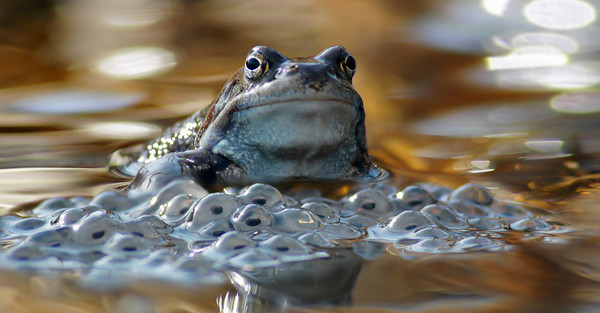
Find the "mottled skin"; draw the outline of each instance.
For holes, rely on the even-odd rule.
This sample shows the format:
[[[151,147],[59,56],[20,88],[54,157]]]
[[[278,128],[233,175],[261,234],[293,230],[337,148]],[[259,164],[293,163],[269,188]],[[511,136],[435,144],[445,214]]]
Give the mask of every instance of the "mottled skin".
[[[168,129],[158,138],[148,144],[147,148],[138,155],[138,162],[145,164],[135,177],[132,187],[145,190],[156,188],[183,176],[192,178],[203,186],[224,185],[239,185],[254,182],[276,183],[281,182],[333,180],[349,179],[370,175],[378,171],[369,158],[366,146],[363,101],[352,85],[352,78],[356,70],[354,58],[342,47],[336,46],[326,49],[314,57],[289,59],[273,49],[258,45],[249,52],[245,65],[230,78],[218,96],[208,108],[197,113]]]

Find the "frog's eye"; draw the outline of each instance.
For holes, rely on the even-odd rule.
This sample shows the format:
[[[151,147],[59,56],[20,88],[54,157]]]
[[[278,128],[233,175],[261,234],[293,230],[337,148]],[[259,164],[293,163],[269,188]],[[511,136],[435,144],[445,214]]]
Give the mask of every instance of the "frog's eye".
[[[353,56],[349,54],[348,54],[341,63],[340,65],[345,74],[351,79],[356,71],[356,62]]]
[[[245,65],[245,74],[248,79],[256,79],[260,77],[265,71],[266,73],[267,63],[264,59],[260,54],[249,55],[246,60]]]

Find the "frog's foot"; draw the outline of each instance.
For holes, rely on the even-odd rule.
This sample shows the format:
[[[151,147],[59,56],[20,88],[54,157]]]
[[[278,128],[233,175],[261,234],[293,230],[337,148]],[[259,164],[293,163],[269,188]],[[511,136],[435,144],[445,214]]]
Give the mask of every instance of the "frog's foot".
[[[132,195],[149,192],[157,192],[174,180],[189,179],[206,188],[213,189],[235,181],[239,184],[245,184],[249,183],[248,177],[240,167],[228,160],[205,149],[199,149],[181,153],[173,153],[146,164],[141,168],[128,188],[129,195]]]

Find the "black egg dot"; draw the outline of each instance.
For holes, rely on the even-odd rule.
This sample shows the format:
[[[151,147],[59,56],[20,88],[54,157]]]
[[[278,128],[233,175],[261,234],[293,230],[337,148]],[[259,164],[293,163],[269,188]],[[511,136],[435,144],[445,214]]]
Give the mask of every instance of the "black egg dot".
[[[409,201],[408,204],[410,206],[417,206],[421,204],[422,203],[421,200],[411,200],[413,201]]]
[[[130,233],[135,236],[144,237],[144,235],[142,233],[138,232],[134,232],[136,231]]]
[[[179,213],[180,215],[185,213],[188,209],[189,208],[184,208],[180,210]]]
[[[93,233],[92,236],[93,239],[97,239],[101,238],[105,235],[105,231],[101,230],[103,231],[98,231]]]
[[[222,214],[224,210],[222,206],[218,206],[211,209],[212,214],[217,215]]]
[[[238,246],[234,246],[233,249],[235,250],[239,250],[246,247],[245,245],[236,245]]]
[[[412,225],[408,225],[404,228],[407,230],[411,230],[416,228],[418,226],[415,224],[410,224]]]
[[[261,224],[261,220],[256,218],[252,219],[251,217],[250,219],[246,220],[246,225],[252,227],[253,227],[257,226]]]
[[[218,237],[224,234],[226,232],[222,230],[217,230],[212,233],[214,235],[212,236]]]
[[[376,206],[375,203],[371,202],[367,202],[369,203],[363,203],[361,207],[362,208],[366,210],[373,210],[375,207]]]
[[[61,243],[53,243],[55,244],[51,244],[50,247],[60,247],[61,245]]]
[[[265,198],[257,198],[253,199],[252,203],[260,205],[265,205],[267,201],[266,200]]]
[[[131,246],[126,246],[125,248],[124,246],[122,250],[130,252],[138,250],[136,249],[138,248]]]
[[[253,58],[249,58],[246,62],[246,68],[248,68],[250,70],[254,70],[260,67],[260,62],[257,58],[251,57]]]
[[[289,251],[289,247],[283,246],[279,247],[276,247],[275,250],[283,252],[288,251]]]

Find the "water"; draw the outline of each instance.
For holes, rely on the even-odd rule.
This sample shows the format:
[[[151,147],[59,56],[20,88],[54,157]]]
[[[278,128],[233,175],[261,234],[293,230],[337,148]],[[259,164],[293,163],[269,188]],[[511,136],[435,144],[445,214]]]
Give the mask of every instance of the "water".
[[[599,46],[595,13],[600,7],[596,1],[437,1],[397,3],[392,1],[334,3],[208,1],[197,3],[155,0],[126,4],[117,1],[1,4],[10,17],[0,20],[6,35],[2,38],[1,105],[0,199],[2,218],[3,242],[0,308],[34,311],[70,308],[88,311],[142,312],[161,311],[259,311],[263,310],[328,311],[329,307],[305,308],[296,304],[324,299],[367,312],[377,308],[428,312],[437,310],[586,312],[597,310],[598,162],[597,85],[600,81],[595,54]],[[355,85],[365,101],[370,151],[380,164],[394,173],[389,185],[355,190],[347,186],[325,186],[324,196],[301,187],[285,192],[283,211],[244,206],[253,200],[234,190],[216,196],[236,200],[220,223],[204,217],[199,193],[194,200],[172,194],[158,207],[126,207],[114,214],[103,210],[128,202],[102,191],[125,185],[128,179],[110,174],[106,167],[113,151],[146,141],[166,126],[209,103],[228,76],[241,66],[248,48],[263,43],[291,56],[311,55],[334,43],[344,45],[359,61]],[[265,223],[283,234],[268,233],[247,243],[249,254],[227,259],[223,268],[215,269],[236,237],[213,238],[231,226],[241,233]],[[492,193],[491,204],[458,205],[448,193],[467,183],[484,184]],[[287,218],[280,212],[317,221],[315,235],[302,237],[300,225],[285,223],[286,229],[274,228]],[[69,213],[35,208],[43,198],[67,197]],[[277,278],[280,293],[303,292],[305,299],[281,300],[264,281]],[[88,229],[84,224],[107,227],[103,235],[91,229],[100,242],[77,241]],[[161,217],[157,220],[139,221],[142,211]],[[437,198],[434,202],[413,186],[417,183]],[[205,241],[187,245],[196,234],[207,234]],[[276,266],[291,266],[277,275],[268,270]],[[259,297],[243,290],[260,285]],[[399,208],[401,200],[420,207]],[[328,249],[332,240],[346,248]],[[174,232],[160,233],[162,222]],[[84,208],[92,196],[97,206]],[[254,276],[243,271],[253,263]],[[355,279],[350,298],[346,287]]]

